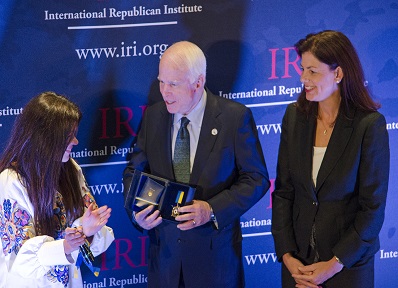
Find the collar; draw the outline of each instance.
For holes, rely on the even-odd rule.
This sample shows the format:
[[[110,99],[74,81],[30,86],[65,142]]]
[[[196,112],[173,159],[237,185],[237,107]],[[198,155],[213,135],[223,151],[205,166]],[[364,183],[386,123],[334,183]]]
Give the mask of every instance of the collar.
[[[185,115],[179,113],[175,113],[173,118],[173,125],[175,125],[179,122],[181,118],[185,116],[186,117],[190,120],[190,123],[196,123],[200,125],[202,121],[206,104],[207,96],[206,90],[204,90],[201,98],[197,105],[195,107],[189,114]]]

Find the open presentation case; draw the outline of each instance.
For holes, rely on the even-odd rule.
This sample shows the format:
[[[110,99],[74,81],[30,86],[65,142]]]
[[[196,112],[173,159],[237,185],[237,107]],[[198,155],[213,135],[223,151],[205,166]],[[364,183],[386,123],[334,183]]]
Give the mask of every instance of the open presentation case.
[[[175,182],[136,170],[134,172],[129,190],[125,200],[125,208],[131,211],[137,212],[151,205],[156,205],[163,219],[176,222],[175,217],[179,215],[178,208],[193,200],[195,192],[195,188],[185,184]]]

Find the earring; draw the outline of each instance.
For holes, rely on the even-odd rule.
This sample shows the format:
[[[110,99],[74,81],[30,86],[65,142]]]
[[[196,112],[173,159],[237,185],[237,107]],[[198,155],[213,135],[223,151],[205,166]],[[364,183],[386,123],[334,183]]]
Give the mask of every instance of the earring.
[[[339,84],[341,81],[341,79],[336,79],[336,83]]]

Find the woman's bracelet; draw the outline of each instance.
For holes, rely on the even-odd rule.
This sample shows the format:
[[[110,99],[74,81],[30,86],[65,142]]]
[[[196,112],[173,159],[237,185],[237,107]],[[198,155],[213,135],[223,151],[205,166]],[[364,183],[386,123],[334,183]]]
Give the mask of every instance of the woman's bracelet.
[[[337,256],[334,256],[334,257],[338,263],[344,266],[344,265],[341,261]]]

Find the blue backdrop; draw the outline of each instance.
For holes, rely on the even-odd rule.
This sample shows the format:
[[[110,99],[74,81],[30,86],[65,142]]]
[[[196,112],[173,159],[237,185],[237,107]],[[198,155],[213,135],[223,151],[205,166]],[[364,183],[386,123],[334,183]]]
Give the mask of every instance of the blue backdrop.
[[[340,30],[348,36],[356,46],[364,68],[368,87],[382,106],[380,112],[386,116],[391,148],[391,174],[385,223],[381,231],[381,248],[376,257],[376,287],[394,287],[398,281],[398,250],[397,219],[398,153],[397,149],[398,121],[398,1],[342,0],[329,1],[203,0],[192,1],[130,0],[61,0],[53,1],[1,0],[0,5],[0,154],[8,137],[15,117],[30,98],[44,91],[51,90],[68,96],[81,107],[84,117],[78,133],[79,145],[74,148],[73,157],[82,165],[91,189],[100,205],[108,204],[114,210],[108,225],[114,228],[116,239],[108,251],[96,260],[102,269],[98,278],[84,270],[85,287],[146,287],[148,238],[132,228],[123,207],[122,173],[132,149],[146,105],[161,100],[157,80],[159,57],[168,46],[177,41],[188,40],[198,44],[206,54],[208,61],[207,86],[216,94],[242,103],[252,108],[272,181],[275,177],[275,171],[282,117],[287,104],[295,100],[302,87],[300,82],[297,55],[291,46],[308,33],[328,29]],[[272,206],[270,200],[273,185],[267,195],[240,219],[244,235],[243,250],[247,287],[280,287],[280,265],[277,261],[270,232]]]

